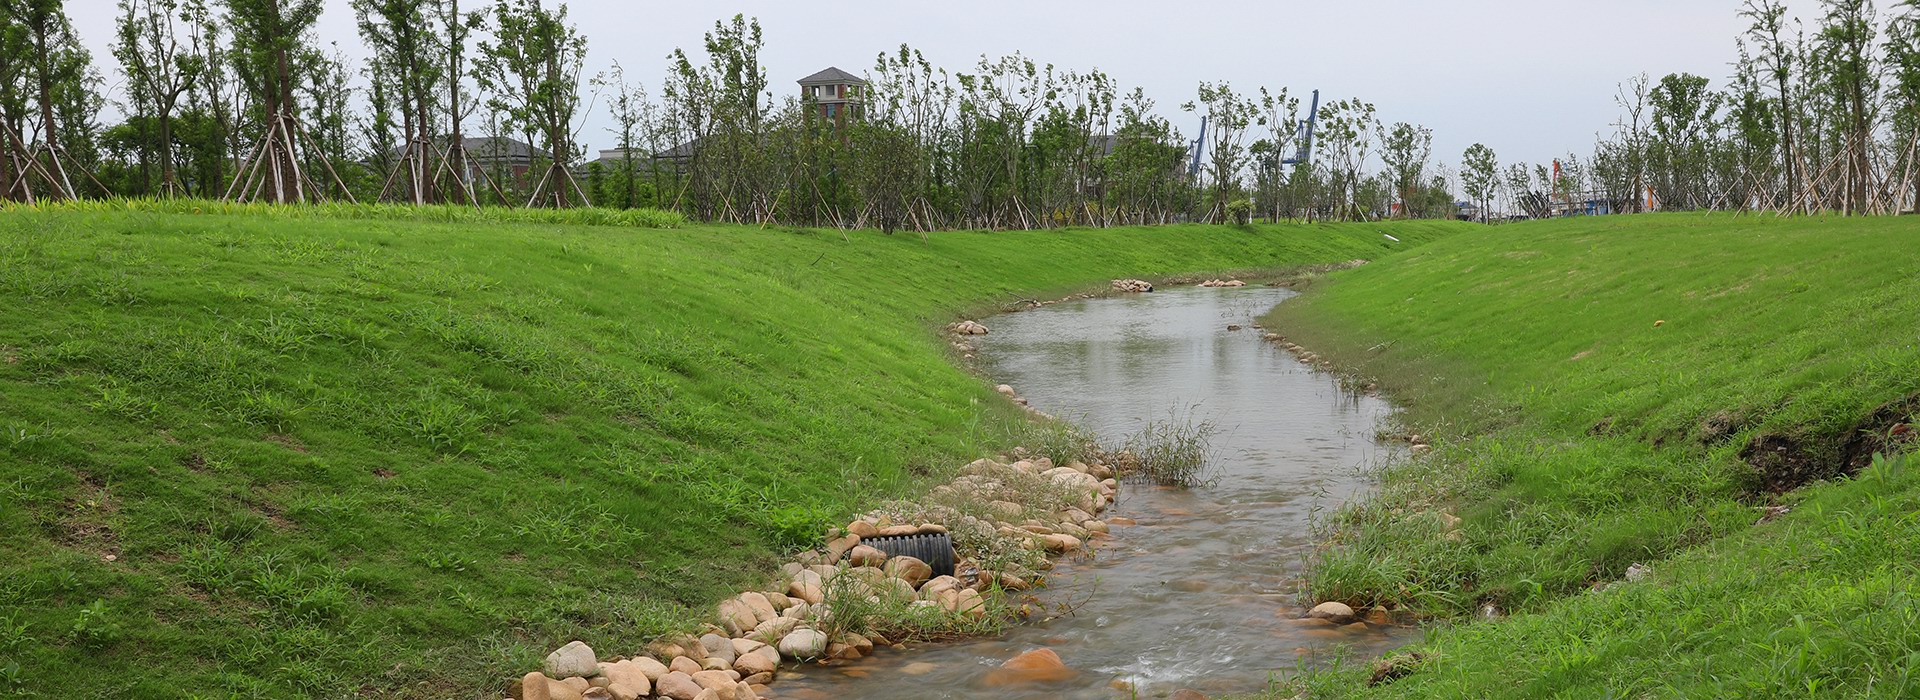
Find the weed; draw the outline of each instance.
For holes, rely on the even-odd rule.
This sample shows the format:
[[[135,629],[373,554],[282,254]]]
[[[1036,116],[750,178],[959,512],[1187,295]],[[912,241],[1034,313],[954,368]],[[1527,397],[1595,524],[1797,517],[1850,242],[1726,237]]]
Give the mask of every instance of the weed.
[[[1106,450],[1109,460],[1114,463],[1120,476],[1129,480],[1165,486],[1194,487],[1211,483],[1217,476],[1210,467],[1209,451],[1214,437],[1221,431],[1210,421],[1196,420],[1190,407],[1187,411],[1173,410],[1166,419],[1151,421]]]

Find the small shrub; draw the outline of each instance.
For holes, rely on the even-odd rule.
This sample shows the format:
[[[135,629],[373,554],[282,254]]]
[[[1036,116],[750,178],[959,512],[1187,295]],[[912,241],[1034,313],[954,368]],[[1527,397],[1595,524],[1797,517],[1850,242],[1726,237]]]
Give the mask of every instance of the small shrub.
[[[69,636],[76,645],[91,649],[97,649],[105,647],[117,641],[121,634],[120,625],[112,619],[104,600],[98,599],[80,609],[79,614],[69,631]]]

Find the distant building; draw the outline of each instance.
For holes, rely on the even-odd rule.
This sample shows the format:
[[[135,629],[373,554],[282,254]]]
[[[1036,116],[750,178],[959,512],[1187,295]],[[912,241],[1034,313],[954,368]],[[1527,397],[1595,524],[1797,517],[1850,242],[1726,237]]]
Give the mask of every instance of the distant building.
[[[799,80],[802,100],[814,106],[819,116],[837,124],[843,124],[849,119],[856,119],[861,116],[868,81],[835,67],[830,67]]]
[[[551,156],[547,151],[510,137],[464,137],[463,144],[470,159],[468,178],[478,178],[481,172],[506,174],[516,179],[525,177],[532,169],[535,163],[550,160]]]

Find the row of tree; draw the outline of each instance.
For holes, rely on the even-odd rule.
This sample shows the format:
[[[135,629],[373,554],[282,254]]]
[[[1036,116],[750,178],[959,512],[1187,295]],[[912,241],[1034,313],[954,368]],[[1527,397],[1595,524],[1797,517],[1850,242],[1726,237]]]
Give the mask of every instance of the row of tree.
[[[1898,0],[1883,17],[1872,0],[1822,0],[1811,27],[1789,15],[1783,0],[1745,0],[1739,14],[1750,23],[1736,43],[1738,57],[1724,88],[1713,89],[1709,78],[1687,73],[1670,74],[1655,82],[1643,74],[1621,85],[1617,100],[1624,113],[1612,133],[1602,136],[1589,156],[1569,155],[1549,166],[1516,164],[1501,170],[1491,151],[1477,145],[1462,161],[1461,190],[1488,212],[1501,209],[1524,216],[1548,216],[1556,205],[1626,213],[1650,210],[1727,210],[1802,213],[1886,214],[1914,211],[1920,188],[1920,0]]]
[[[878,57],[851,118],[826,118],[808,96],[775,100],[759,56],[764,42],[757,22],[740,17],[716,23],[698,52],[674,51],[657,98],[617,65],[589,79],[584,72],[586,41],[561,5],[550,9],[539,0],[499,0],[462,11],[458,0],[351,0],[366,58],[358,67],[314,37],[322,0],[120,0],[112,54],[125,78],[111,95],[58,0],[0,0],[0,196],[14,200],[119,195],[306,201],[341,199],[489,204],[674,208],[701,220],[926,229],[1282,219],[1454,215],[1448,175],[1432,158],[1430,130],[1411,124],[1384,124],[1369,103],[1343,99],[1319,105],[1314,157],[1296,162],[1304,136],[1301,100],[1284,89],[1246,91],[1206,82],[1183,108],[1206,126],[1191,139],[1158,113],[1153,99],[1099,71],[1065,71],[1015,54],[949,73],[906,46]],[[583,94],[608,107],[620,157],[579,167]],[[109,101],[124,118],[113,125],[96,121]]]

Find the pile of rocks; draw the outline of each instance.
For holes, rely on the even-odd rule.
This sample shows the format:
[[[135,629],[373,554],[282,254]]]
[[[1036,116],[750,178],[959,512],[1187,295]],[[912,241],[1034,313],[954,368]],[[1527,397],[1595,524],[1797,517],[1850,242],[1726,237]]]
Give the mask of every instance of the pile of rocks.
[[[1126,279],[1122,280],[1113,280],[1111,283],[1113,289],[1121,292],[1130,293],[1148,293],[1154,291],[1154,286],[1150,283],[1146,281],[1137,279]]]
[[[1246,283],[1240,280],[1226,280],[1212,279],[1201,283],[1197,286],[1203,287],[1216,288],[1234,288],[1246,286]]]
[[[970,336],[977,335],[986,335],[990,332],[988,328],[976,321],[970,320],[964,320],[948,325],[947,330],[956,335]]]
[[[924,611],[959,622],[978,621],[1005,610],[998,602],[1004,591],[1028,589],[1042,577],[1029,568],[1002,557],[991,568],[968,556],[973,551],[1024,551],[1044,565],[1044,555],[1070,553],[1107,534],[1110,526],[1098,518],[1118,493],[1114,470],[1098,460],[1056,466],[1045,457],[1032,459],[980,459],[963,467],[961,476],[930,491],[928,501],[942,505],[917,507],[924,520],[897,524],[888,512],[876,511],[830,531],[823,547],[802,553],[782,567],[780,579],[762,590],[744,592],[719,604],[711,631],[701,636],[659,641],[649,646],[646,655],[603,662],[583,643],[575,641],[550,654],[542,671],[527,674],[514,684],[513,697],[523,700],[634,700],[651,697],[678,700],[758,700],[786,662],[861,658],[890,640],[834,630],[835,602],[861,600]],[[953,575],[934,576],[931,564],[910,556],[892,556],[863,542],[873,538],[946,533],[963,546]]]

